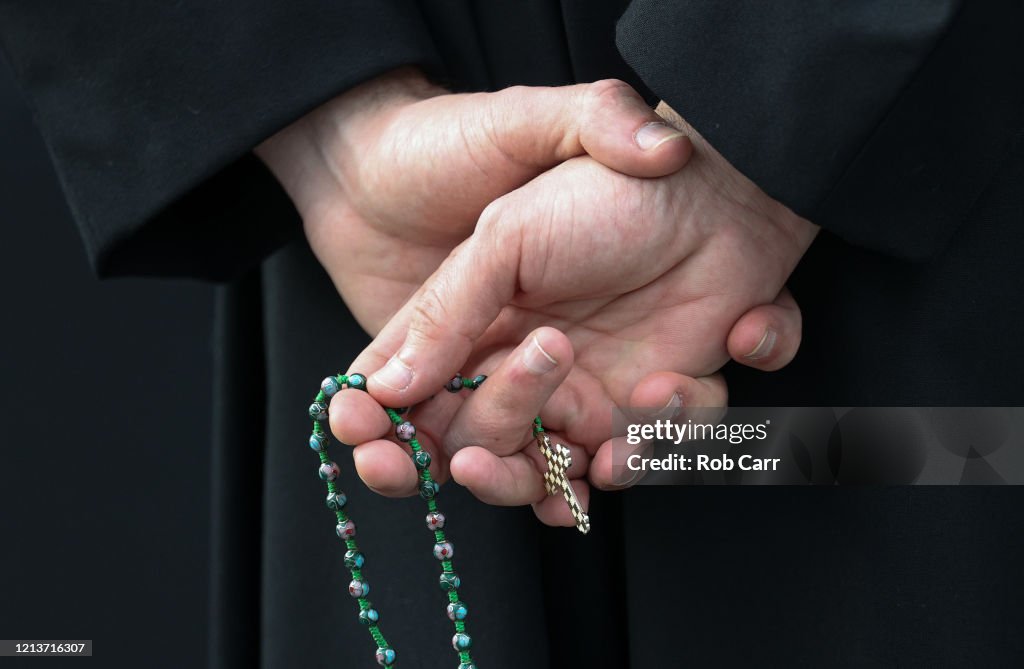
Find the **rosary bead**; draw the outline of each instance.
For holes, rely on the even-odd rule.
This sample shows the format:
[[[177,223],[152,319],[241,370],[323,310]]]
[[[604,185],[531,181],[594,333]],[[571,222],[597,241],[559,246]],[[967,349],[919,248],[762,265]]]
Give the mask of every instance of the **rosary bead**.
[[[369,584],[365,581],[357,579],[353,579],[350,583],[348,587],[349,594],[354,598],[364,597],[369,594],[370,588]]]
[[[336,526],[336,535],[343,540],[353,538],[356,534],[356,527],[354,522],[350,519],[343,522],[339,522]]]
[[[339,511],[344,508],[347,503],[347,497],[344,492],[340,491],[332,492],[327,495],[326,502],[326,506],[333,511]]]
[[[327,405],[321,402],[315,402],[309,406],[309,416],[314,420],[319,421],[323,421],[328,418]]]
[[[376,609],[369,608],[360,611],[359,616],[359,620],[362,624],[367,625],[377,624],[379,620],[379,614]]]
[[[328,438],[326,434],[322,433],[314,433],[310,435],[309,443],[309,447],[316,452],[322,452],[328,443]]]
[[[342,388],[335,377],[329,376],[322,381],[321,385],[321,389],[328,398],[332,397]]]
[[[318,473],[320,478],[325,481],[334,481],[340,473],[340,470],[337,464],[333,462],[327,462],[320,465]]]
[[[344,560],[345,566],[350,569],[360,569],[365,563],[365,557],[361,552],[353,550],[349,550],[345,553]]]
[[[462,377],[460,374],[456,374],[445,386],[445,389],[453,393],[458,393],[462,388]]]
[[[435,558],[442,561],[451,559],[454,554],[454,546],[449,542],[439,542],[434,545],[433,552]]]
[[[364,374],[355,373],[350,375],[349,374],[347,383],[349,388],[361,390],[365,391],[367,386],[367,380]]]
[[[457,589],[461,584],[460,578],[453,572],[445,572],[440,575],[439,581],[441,589],[447,591],[451,591]]]
[[[441,529],[445,526],[445,517],[443,513],[437,512],[432,512],[427,514],[426,519],[426,523],[429,530],[434,531]]]
[[[396,656],[395,651],[389,647],[387,648],[379,648],[376,652],[376,658],[378,663],[382,666],[390,666],[395,663]]]
[[[420,497],[427,500],[434,498],[439,490],[439,484],[434,481],[422,481],[420,487]]]
[[[455,602],[452,602],[447,605],[447,614],[450,620],[455,621],[461,621],[465,619],[468,614],[468,609],[460,600]]]
[[[414,463],[417,469],[422,470],[427,468],[430,464],[432,459],[429,453],[423,449],[414,453],[413,456]]]
[[[466,651],[470,649],[472,645],[472,638],[467,634],[460,632],[453,635],[452,642],[453,648],[458,652]]]
[[[476,669],[476,665],[474,663],[470,662],[465,662],[467,663],[460,663],[458,669]]]
[[[410,421],[404,421],[395,427],[395,433],[398,439],[403,442],[410,442],[416,435],[416,428]]]
[[[473,380],[474,387],[478,387],[487,379],[487,375],[477,375]]]

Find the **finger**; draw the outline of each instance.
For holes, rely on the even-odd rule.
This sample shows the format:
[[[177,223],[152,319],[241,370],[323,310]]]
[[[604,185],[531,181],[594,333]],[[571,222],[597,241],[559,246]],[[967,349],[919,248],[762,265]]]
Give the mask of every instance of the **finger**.
[[[572,345],[566,336],[554,328],[544,327],[532,332],[464,403],[449,426],[443,445],[446,452],[452,454],[470,445],[481,446],[498,455],[508,455],[520,450],[536,416],[571,370],[573,359]]]
[[[356,446],[353,450],[353,458],[357,474],[371,490],[388,497],[403,497],[415,494],[418,489],[418,477],[417,472],[406,450],[393,441],[382,439],[377,439]]]
[[[540,521],[549,526],[562,527],[575,527],[576,521],[561,494],[551,495],[533,505],[534,512]],[[589,510],[590,487],[585,479],[575,479],[570,481],[577,498],[585,512]]]
[[[336,393],[330,402],[329,415],[331,431],[338,440],[346,444],[356,445],[383,437],[391,432],[391,421],[384,409],[368,394],[360,390],[346,389]]]
[[[438,391],[466,362],[474,343],[512,299],[517,281],[520,251],[514,234],[473,235],[457,248],[392,319],[359,358],[360,365],[387,360],[383,367],[378,367],[369,378],[368,389],[374,398],[386,406],[408,406],[419,402]]]
[[[772,304],[754,307],[743,315],[734,325],[728,337],[727,346],[730,356],[738,363],[764,371],[773,371],[783,368],[793,360],[800,345],[802,333],[802,319],[800,310],[790,292],[785,287]]]
[[[684,166],[693,151],[688,135],[669,124],[653,111],[631,86],[619,80],[603,80],[593,83],[552,88],[532,87],[513,87],[488,95],[488,104],[482,107],[479,128],[503,156],[543,171],[573,157],[586,153],[613,170],[635,177],[659,177],[674,173]]]
[[[499,456],[486,449],[476,446],[467,446],[453,456],[450,463],[450,470],[452,478],[472,491],[475,496],[486,503],[509,506],[530,504],[540,501],[546,494],[543,475],[547,470],[547,462],[535,446],[531,435],[525,448],[509,456]],[[587,472],[590,461],[584,449],[556,435],[549,433],[553,441],[567,447],[572,463],[566,471],[567,478],[581,478]]]
[[[347,389],[334,394],[329,411],[331,430],[339,441],[356,446],[353,451],[357,474],[370,488],[386,496],[405,496],[413,493],[419,488],[415,468],[409,470],[411,448],[397,440],[396,427],[386,412],[368,393]],[[435,481],[444,482],[448,477],[445,459],[437,457],[436,441],[427,425],[426,431],[418,424],[416,436],[421,448],[430,455],[430,471]],[[443,412],[435,411],[428,414],[446,420],[454,411],[452,407]],[[395,464],[400,459],[406,461],[399,466]]]
[[[534,503],[542,499],[546,494],[542,476],[532,460],[524,452],[502,457],[497,455],[482,447],[470,446],[461,450],[453,456],[450,462],[451,475],[454,480],[468,489],[479,499],[485,503],[502,506],[514,506]]]
[[[727,388],[721,375],[695,378],[671,372],[657,372],[642,379],[634,389],[631,398],[631,408],[648,420],[677,420],[687,410],[701,407],[724,408],[727,404]],[[589,465],[588,477],[592,485],[601,490],[618,490],[635,484],[643,474],[628,469],[626,461],[631,454],[643,452],[647,443],[629,444],[622,435],[615,435],[600,446]]]
[[[638,410],[645,409],[656,410],[658,417],[670,419],[679,415],[682,408],[693,407],[726,407],[728,398],[727,388],[721,374],[696,378],[672,372],[655,372],[641,379],[634,388],[630,398],[630,406]]]
[[[412,451],[409,445],[392,439],[377,439],[356,446],[353,450],[353,459],[357,473],[367,486],[380,494],[391,497],[409,496],[420,491],[422,481],[411,457]],[[419,431],[416,436],[421,451],[429,455],[428,465],[433,481],[441,485],[450,478],[447,458],[438,457],[438,446],[433,436]]]

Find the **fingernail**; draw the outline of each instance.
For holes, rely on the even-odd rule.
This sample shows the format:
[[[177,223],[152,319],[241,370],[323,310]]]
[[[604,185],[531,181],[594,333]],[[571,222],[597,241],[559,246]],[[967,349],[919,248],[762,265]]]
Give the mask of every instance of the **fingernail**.
[[[641,126],[636,132],[634,136],[634,140],[641,150],[647,151],[656,148],[665,142],[670,141],[683,136],[683,133],[668,124],[661,122],[653,122]]]
[[[644,471],[640,469],[637,469],[628,480],[626,480],[618,484],[617,483],[618,487],[624,488],[629,487],[636,483],[641,477],[644,473]]]
[[[749,353],[744,356],[747,360],[757,360],[762,359],[770,355],[776,343],[777,338],[777,334],[772,328],[766,328],[765,332],[756,347]]]
[[[548,373],[558,365],[557,361],[544,350],[540,344],[536,336],[531,338],[531,342],[523,354],[523,362],[526,368],[534,374],[541,375]]]
[[[644,470],[639,468],[634,470],[623,465],[626,470],[621,476],[621,480],[615,481],[613,475],[613,482],[606,488],[610,490],[619,490],[627,488],[631,486],[639,480],[644,475]],[[644,453],[648,448],[650,444],[645,444],[629,453],[625,456],[627,462],[629,457],[635,453],[640,454]]]
[[[673,393],[664,407],[648,415],[648,417],[655,420],[672,420],[678,415],[682,406],[682,401],[679,393]]]
[[[413,378],[413,370],[398,357],[401,353],[395,354],[382,369],[378,370],[372,377],[373,381],[391,390],[400,391],[404,390],[411,385]]]

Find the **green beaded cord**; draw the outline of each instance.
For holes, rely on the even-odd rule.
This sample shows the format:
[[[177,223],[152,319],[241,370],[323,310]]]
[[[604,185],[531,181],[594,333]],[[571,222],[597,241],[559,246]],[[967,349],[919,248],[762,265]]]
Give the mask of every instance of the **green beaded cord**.
[[[376,622],[369,622],[368,631],[376,644],[379,653],[394,653]],[[374,607],[364,594],[356,598],[360,611],[367,611]],[[361,566],[350,566],[351,577],[353,581],[359,581],[365,584]],[[338,524],[342,525],[351,520],[343,508],[335,509],[335,516]],[[344,540],[347,550],[360,553],[358,545],[355,539],[350,537]],[[319,420],[313,419],[313,435],[327,436]],[[325,484],[329,494],[338,494],[340,491],[334,480],[326,480]],[[317,453],[322,465],[330,465],[331,461],[327,455],[326,446]],[[324,403],[330,400],[327,395],[322,389],[316,396],[314,402],[319,403]],[[340,387],[348,384],[348,377],[344,375],[334,377]],[[393,659],[387,666],[395,666]]]
[[[327,419],[327,405],[331,397],[346,386],[366,391],[366,376],[353,374],[327,377],[309,410],[313,421],[313,433],[310,444],[318,453],[321,463],[321,476],[326,482],[329,506],[333,497],[338,508],[334,508],[339,536],[344,539],[347,550],[346,559],[353,581],[349,586],[350,594],[356,597],[361,614],[360,619],[365,622],[378,650],[376,655],[378,663],[385,666],[395,666],[396,653],[387,642],[377,622],[379,615],[367,598],[369,586],[363,577],[362,568],[365,558],[360,551],[355,540],[355,525],[343,508],[347,501],[330,474],[337,475],[336,466],[326,454],[327,436],[321,423]],[[432,529],[435,542],[435,556],[441,560],[442,571],[438,581],[441,588],[447,591],[449,604],[461,604],[466,613],[459,596],[460,580],[455,571],[450,556],[452,547],[443,529],[445,521],[443,515],[439,513],[436,498],[439,488],[429,472],[430,457],[415,437],[415,428],[410,423],[405,427],[411,429],[411,439],[400,435],[401,440],[409,444],[420,482],[420,495],[426,501],[428,510],[428,529]],[[460,667],[474,667],[470,651],[472,640],[466,633],[466,623],[455,615],[450,615],[454,623],[453,646],[460,659]],[[476,389],[487,377],[482,375],[472,379],[456,376],[445,388],[452,392],[457,392],[462,389]],[[398,426],[405,422],[398,411],[389,407],[386,411],[393,425]],[[534,433],[544,430],[538,417],[534,422]],[[435,529],[431,528],[431,522],[438,525]],[[367,615],[371,610],[376,618]],[[328,386],[332,392],[324,392]],[[324,467],[328,470],[325,478]]]
[[[428,467],[418,467],[421,486],[433,484],[433,480]],[[392,423],[396,426],[403,422],[401,415],[393,409],[387,408],[387,413]],[[408,442],[412,451],[411,455],[415,459],[417,453],[421,452],[422,448],[417,439],[414,437]],[[451,603],[459,601],[458,584],[448,589],[448,596]],[[455,574],[451,560],[443,560],[442,565],[442,574]],[[443,543],[448,541],[443,529],[434,530],[435,543]],[[462,378],[462,388],[474,389],[480,384],[471,379]],[[433,513],[437,512],[437,506],[436,499],[432,496],[426,499],[429,512]],[[472,663],[471,654],[467,651],[458,652],[462,663]],[[453,621],[457,633],[465,633],[465,623],[462,621]]]

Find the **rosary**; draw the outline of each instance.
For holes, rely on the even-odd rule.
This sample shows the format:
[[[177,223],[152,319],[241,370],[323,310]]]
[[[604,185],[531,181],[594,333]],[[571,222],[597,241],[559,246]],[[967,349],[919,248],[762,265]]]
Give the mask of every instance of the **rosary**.
[[[367,598],[371,588],[362,573],[365,557],[355,541],[356,526],[346,513],[347,496],[335,484],[340,469],[326,454],[328,437],[323,425],[328,419],[328,401],[344,387],[365,391],[367,380],[363,374],[327,376],[308,412],[314,423],[308,446],[320,457],[319,477],[327,484],[326,507],[337,515],[336,535],[345,543],[344,565],[350,570],[352,578],[347,591],[359,604],[359,622],[366,626],[377,646],[376,659],[381,666],[394,666],[397,652],[388,644],[379,627],[380,614]],[[387,408],[386,412],[395,427],[395,436],[401,442],[409,444],[419,479],[419,494],[427,503],[426,527],[434,536],[433,556],[441,562],[440,587],[448,595],[447,614],[455,628],[452,644],[460,659],[459,669],[476,669],[471,656],[472,638],[464,631],[468,608],[460,599],[458,590],[462,582],[452,566],[454,547],[445,534],[446,517],[438,509],[436,498],[440,487],[432,478],[428,468],[431,462],[430,454],[422,449],[416,437],[416,427],[401,416],[408,410]],[[552,445],[538,416],[534,421],[532,429],[537,445],[547,464],[544,480],[547,493],[553,495],[561,492],[576,522],[577,529],[585,535],[590,529],[589,518],[578,501],[566,473],[572,462],[569,450],[561,444]],[[449,392],[457,393],[464,389],[475,390],[487,377],[481,374],[471,379],[457,375],[444,386]]]

